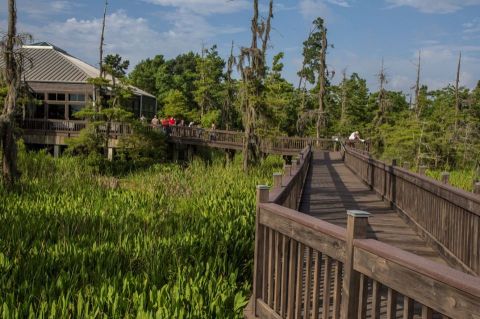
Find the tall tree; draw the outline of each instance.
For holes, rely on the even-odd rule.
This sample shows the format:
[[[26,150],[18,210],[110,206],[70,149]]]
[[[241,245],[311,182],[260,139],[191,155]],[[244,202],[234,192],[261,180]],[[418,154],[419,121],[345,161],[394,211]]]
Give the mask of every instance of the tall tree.
[[[104,38],[106,21],[106,17],[108,4],[108,0],[105,0],[104,6],[104,10],[102,24],[100,40],[99,51],[99,77],[102,77],[104,72],[103,67],[103,58]]]
[[[388,82],[384,66],[384,60],[382,57],[382,60],[380,72],[377,76],[378,77],[379,85],[380,86],[377,100],[378,108],[378,110],[376,118],[376,125],[379,126],[385,123],[386,121],[386,117],[388,102],[387,92],[385,88],[385,86]]]
[[[156,85],[156,75],[160,67],[165,64],[165,60],[163,55],[157,55],[150,59],[143,60],[137,64],[129,75],[129,78],[132,84],[133,85],[151,94],[158,96],[159,90]]]
[[[324,104],[325,92],[325,88],[327,80],[327,74],[326,76],[327,69],[326,64],[327,42],[327,31],[323,22],[323,20],[320,26],[319,26],[322,38],[322,42],[320,54],[319,73],[319,106],[317,122],[316,130],[317,134],[317,138],[320,138],[321,134],[321,130],[325,128],[326,123],[325,122],[325,116],[324,111],[325,107]]]
[[[456,77],[455,88],[455,122],[454,131],[456,134],[458,127],[458,118],[461,106],[459,90],[460,75],[462,54],[460,51],[458,61]]]
[[[418,54],[417,74],[416,80],[415,91],[415,112],[418,119],[421,113],[420,95],[419,97],[420,91],[420,82],[421,62],[421,51],[419,51]]]
[[[347,97],[347,85],[346,70],[345,68],[342,72],[342,77],[343,77],[341,85],[341,89],[342,93],[341,94],[341,111],[340,122],[340,126],[344,126],[346,122],[347,108],[347,102],[348,104]]]
[[[307,112],[302,115],[303,120],[315,116],[316,126],[315,124],[317,137],[320,137],[322,132],[326,126],[325,101],[326,89],[328,82],[328,76],[329,74],[326,62],[326,58],[328,46],[327,35],[327,31],[324,20],[319,17],[312,22],[313,26],[308,38],[303,44],[303,62],[302,69],[299,73],[300,79],[300,85],[302,82],[302,77],[304,85],[307,81],[311,84],[316,84],[318,91],[318,107],[316,112]]]
[[[272,66],[266,77],[265,83],[266,115],[262,117],[261,127],[267,134],[280,134],[295,135],[296,131],[295,129],[298,116],[298,111],[297,104],[295,100],[295,90],[294,86],[282,77],[282,73],[284,65],[282,61],[285,53],[281,52],[274,56]]]
[[[222,58],[218,55],[216,44],[209,49],[202,48],[201,56],[197,57],[197,62],[196,66],[198,77],[194,82],[195,89],[193,93],[195,102],[197,103],[200,109],[200,117],[205,116],[207,112],[220,109],[220,105],[221,83],[223,75],[223,71],[225,64]]]
[[[0,44],[1,53],[2,53],[5,65],[2,76],[6,86],[7,91],[2,112],[0,116],[0,141],[2,152],[2,172],[4,184],[11,185],[17,180],[20,175],[17,165],[17,149],[15,131],[16,127],[15,120],[15,114],[17,110],[17,101],[21,84],[21,80],[24,60],[20,48],[25,41],[32,37],[27,34],[17,34],[16,27],[17,19],[16,0],[8,0],[8,28],[7,33],[2,40]]]
[[[225,75],[224,95],[223,99],[221,117],[221,127],[228,129],[234,124],[233,114],[234,110],[234,102],[236,89],[232,76],[233,72],[233,68],[236,63],[236,59],[233,53],[234,46],[234,42],[232,40],[230,55],[227,61],[227,69]]]
[[[273,17],[273,0],[270,0],[267,21],[263,20],[259,22],[259,9],[258,0],[253,0],[253,17],[251,23],[252,40],[250,48],[242,48],[238,65],[242,80],[241,91],[241,103],[243,123],[245,132],[245,141],[243,149],[243,168],[246,172],[252,163],[256,162],[259,157],[259,152],[258,137],[256,133],[256,124],[258,115],[265,106],[264,96],[264,82],[266,71],[265,57],[271,30],[271,20]],[[261,42],[261,47],[258,46],[259,38]]]

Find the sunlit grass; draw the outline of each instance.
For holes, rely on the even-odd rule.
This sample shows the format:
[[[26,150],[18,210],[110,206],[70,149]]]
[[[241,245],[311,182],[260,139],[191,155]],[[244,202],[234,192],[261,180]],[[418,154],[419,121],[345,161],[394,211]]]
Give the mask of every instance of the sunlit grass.
[[[240,318],[250,290],[253,255],[255,185],[270,183],[272,172],[281,166],[280,158],[270,158],[248,175],[242,173],[240,159],[226,168],[221,161],[215,161],[210,167],[198,159],[186,168],[171,164],[156,165],[148,170],[122,178],[117,189],[110,188],[104,177],[95,176],[79,158],[63,158],[56,160],[45,154],[27,154],[21,153],[22,183],[18,190],[9,192],[0,188],[0,310],[3,318],[121,318],[128,317],[151,318]]]

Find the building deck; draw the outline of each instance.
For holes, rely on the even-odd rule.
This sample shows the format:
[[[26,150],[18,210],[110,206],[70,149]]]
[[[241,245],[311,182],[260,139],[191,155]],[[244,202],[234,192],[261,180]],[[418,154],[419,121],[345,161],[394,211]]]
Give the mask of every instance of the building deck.
[[[426,244],[424,240],[402,219],[394,209],[364,183],[343,163],[340,153],[336,153],[321,151],[314,151],[311,166],[305,184],[300,206],[300,211],[336,225],[346,228],[346,210],[362,210],[370,213],[369,228],[367,236],[423,257],[438,263],[447,264],[446,260],[437,252]]]

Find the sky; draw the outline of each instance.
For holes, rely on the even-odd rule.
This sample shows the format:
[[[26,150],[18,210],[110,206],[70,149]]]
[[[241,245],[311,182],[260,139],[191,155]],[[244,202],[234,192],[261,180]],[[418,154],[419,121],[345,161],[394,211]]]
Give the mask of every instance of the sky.
[[[374,91],[378,89],[377,75],[383,58],[388,79],[388,89],[401,90],[408,94],[415,83],[417,61],[419,49],[422,57],[421,83],[434,90],[455,82],[459,51],[462,51],[461,85],[473,88],[480,79],[480,0],[274,0],[274,16],[269,51],[269,59],[278,52],[284,52],[284,77],[294,83],[298,83],[297,72],[301,67],[302,43],[308,35],[313,20],[319,16],[325,19],[328,30],[329,43],[335,46],[328,51],[327,62],[329,69],[335,71],[334,83],[340,81],[343,69],[349,74],[356,72],[366,79],[370,89]],[[250,21],[252,14],[252,0],[109,0],[105,38],[105,53],[117,53],[130,61],[132,67],[141,60],[161,54],[168,58],[190,51],[199,52],[202,47],[217,44],[221,55],[227,58],[233,40],[237,55],[242,46],[250,46]],[[17,0],[19,30],[33,35],[35,42],[46,41],[62,48],[71,54],[93,65],[98,65],[98,51],[104,0]],[[3,32],[6,26],[6,1],[0,1],[0,26]],[[268,0],[260,0],[262,16],[266,16]]]

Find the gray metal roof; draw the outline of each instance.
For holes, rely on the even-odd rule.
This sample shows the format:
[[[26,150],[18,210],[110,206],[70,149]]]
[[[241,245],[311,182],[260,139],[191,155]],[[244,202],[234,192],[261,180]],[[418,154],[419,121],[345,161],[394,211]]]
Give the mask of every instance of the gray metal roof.
[[[24,72],[23,76],[27,82],[47,82],[70,83],[87,83],[88,79],[99,76],[99,70],[75,57],[71,56],[65,51],[47,42],[41,42],[30,45],[24,45],[21,49],[26,60]],[[154,96],[136,87],[128,86],[133,90],[134,94],[148,96],[154,98]],[[3,67],[3,57],[0,57],[1,61],[0,66]]]

